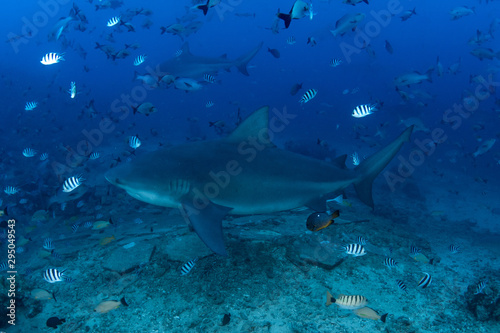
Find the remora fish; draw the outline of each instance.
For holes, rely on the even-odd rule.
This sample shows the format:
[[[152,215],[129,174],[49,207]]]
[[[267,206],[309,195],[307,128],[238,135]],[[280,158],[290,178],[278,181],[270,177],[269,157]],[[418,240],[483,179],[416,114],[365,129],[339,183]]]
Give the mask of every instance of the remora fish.
[[[360,199],[366,204],[373,207],[372,190],[372,182],[400,149],[404,142],[408,141],[414,127],[409,127],[396,139],[381,150],[363,161],[359,166],[352,170],[345,166],[346,155],[341,156],[333,163],[317,160],[277,148],[269,141],[262,137],[261,133],[268,131],[269,119],[269,107],[265,106],[256,111],[237,127],[233,133],[226,138],[212,141],[197,141],[148,153],[108,171],[105,176],[109,182],[123,189],[134,198],[152,204],[167,207],[179,208],[203,242],[214,252],[221,255],[227,255],[222,228],[222,219],[228,214],[238,215],[271,213],[306,206],[318,212],[326,211],[326,201],[353,184]]]
[[[204,74],[214,74],[221,70],[228,70],[234,66],[244,75],[249,76],[247,69],[247,64],[259,51],[263,44],[262,42],[246,54],[241,56],[235,60],[229,60],[226,55],[217,58],[201,57],[192,55],[190,52],[188,43],[185,43],[182,47],[182,53],[178,56],[170,59],[160,64],[159,69],[161,73],[172,75],[173,77],[192,78],[202,78]]]

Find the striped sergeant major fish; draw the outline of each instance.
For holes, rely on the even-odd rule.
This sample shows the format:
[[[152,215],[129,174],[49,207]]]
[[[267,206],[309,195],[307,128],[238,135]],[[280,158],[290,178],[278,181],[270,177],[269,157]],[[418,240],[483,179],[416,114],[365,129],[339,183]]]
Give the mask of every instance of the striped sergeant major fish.
[[[386,258],[384,261],[384,265],[389,268],[395,267],[399,264],[392,258]]]
[[[456,254],[460,252],[461,251],[461,247],[454,244],[451,244],[448,249],[451,254]]]
[[[203,79],[206,82],[211,83],[213,83],[211,84],[216,83],[216,80],[214,76],[210,74],[204,74]]]
[[[3,271],[7,271],[9,267],[7,262],[3,262],[1,263],[0,264],[0,272]]]
[[[77,82],[71,81],[70,85],[70,89],[68,91],[69,95],[70,93],[70,98],[73,99],[75,98],[77,93],[76,87],[76,83]]]
[[[189,274],[191,270],[192,270],[196,263],[197,259],[196,257],[195,259],[193,259],[184,264],[181,268],[181,276],[183,276]]]
[[[335,67],[339,66],[342,62],[342,60],[334,58],[330,60],[330,66],[335,68]]]
[[[52,52],[53,53],[48,53],[44,56],[42,58],[40,62],[44,65],[50,65],[58,63],[65,60],[63,54],[54,53]]]
[[[476,295],[484,293],[483,291],[487,284],[488,280],[484,280],[484,281],[479,282],[475,289],[474,295]]]
[[[371,114],[375,111],[377,111],[377,109],[375,105],[373,103],[372,105],[364,104],[365,105],[360,105],[356,106],[353,111],[352,116],[356,118],[361,118],[367,116]]]
[[[299,101],[301,104],[306,103],[315,97],[317,93],[317,90],[315,89],[309,89],[302,97]]]
[[[32,102],[27,102],[25,106],[25,111],[31,111],[35,109],[38,105],[38,103],[34,101]]]
[[[401,280],[397,280],[396,282],[399,288],[405,292],[406,294],[407,292],[407,287],[405,283],[403,283],[405,282]]]
[[[44,241],[43,248],[50,251],[56,248],[54,246],[51,238],[46,238]]]
[[[421,253],[421,249],[415,246],[411,246],[410,249],[410,255],[413,256],[417,255],[417,254]]]
[[[367,305],[368,301],[364,296],[358,295],[339,295],[338,298],[334,298],[328,290],[327,295],[326,306],[333,304],[337,304],[340,308],[344,309],[353,310],[361,308]]]
[[[345,245],[343,248],[347,254],[353,255],[357,257],[358,256],[362,256],[366,254],[365,248],[362,245],[358,244],[347,244],[349,245]]]
[[[366,245],[367,243],[367,239],[365,237],[361,236],[357,236],[356,239],[356,243],[360,245]]]
[[[63,278],[64,270],[60,271],[54,268],[48,268],[44,273],[44,280],[50,283],[53,283],[60,282],[64,281],[64,276]]]
[[[4,192],[8,195],[13,195],[19,192],[19,189],[17,187],[13,186],[6,186],[4,190]]]
[[[141,142],[139,138],[136,136],[130,136],[129,139],[129,146],[134,149],[136,149],[140,147],[141,146]]]
[[[34,157],[37,153],[34,149],[30,148],[25,148],[22,153],[23,155],[24,156],[28,158]]]
[[[71,192],[81,185],[84,180],[81,176],[76,176],[70,177],[64,181],[63,186],[63,192],[67,192],[65,193]]]
[[[95,160],[99,158],[100,157],[100,153],[98,152],[93,152],[89,155],[89,159],[91,160]]]

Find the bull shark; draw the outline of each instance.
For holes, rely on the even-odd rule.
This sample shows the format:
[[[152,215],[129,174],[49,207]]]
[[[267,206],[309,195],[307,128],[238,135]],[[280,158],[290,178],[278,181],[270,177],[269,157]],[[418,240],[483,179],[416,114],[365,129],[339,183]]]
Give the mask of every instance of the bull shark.
[[[215,74],[221,70],[229,71],[231,67],[235,66],[242,74],[249,76],[247,69],[247,64],[259,51],[264,43],[260,42],[254,49],[234,60],[229,60],[225,54],[217,58],[201,57],[191,54],[188,43],[186,43],[181,47],[182,53],[178,56],[164,62],[159,65],[160,72],[174,77],[191,78],[201,78],[206,74]]]
[[[138,157],[130,162],[109,170],[105,175],[106,179],[138,200],[155,205],[180,209],[183,215],[204,243],[214,252],[223,256],[227,256],[222,227],[222,220],[227,214],[240,215],[272,213],[306,206],[322,213],[327,210],[326,201],[339,195],[344,189],[353,184],[360,199],[366,204],[373,207],[372,191],[372,181],[392,159],[404,143],[409,140],[413,127],[409,127],[396,139],[378,152],[366,159],[354,169],[347,169],[345,163],[346,155],[340,156],[333,162],[322,161],[277,148],[269,139],[269,107],[264,106],[253,113],[234,130],[228,137],[218,140],[192,142],[147,153]],[[278,118],[273,117],[272,126]]]

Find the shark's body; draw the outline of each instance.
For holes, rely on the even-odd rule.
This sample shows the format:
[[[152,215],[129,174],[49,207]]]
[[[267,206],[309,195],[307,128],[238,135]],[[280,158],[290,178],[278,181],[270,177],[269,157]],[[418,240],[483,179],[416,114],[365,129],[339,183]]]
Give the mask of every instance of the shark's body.
[[[397,153],[404,142],[408,141],[413,128],[408,128],[400,137],[377,153],[367,159],[354,170],[350,170],[345,167],[345,156],[340,157],[333,164],[310,158],[274,147],[272,143],[257,139],[268,127],[268,107],[263,107],[255,112],[248,118],[227,138],[215,141],[186,143],[182,145],[149,153],[139,157],[130,163],[110,170],[106,175],[107,180],[113,184],[124,189],[133,197],[142,201],[156,205],[181,208],[202,240],[216,253],[226,255],[222,231],[222,219],[227,214],[261,214],[287,210],[303,206],[307,206],[319,211],[326,211],[326,200],[333,198],[350,185],[354,184],[361,200],[367,204],[373,206],[371,193],[372,181]]]
[[[248,76],[247,65],[250,60],[256,55],[262,46],[262,42],[254,48],[254,49],[234,60],[229,60],[225,54],[217,58],[203,57],[196,56],[190,53],[189,47],[187,43],[183,45],[181,54],[160,64],[160,72],[165,75],[170,75],[174,77],[189,78],[201,78],[206,74],[215,74],[222,70],[229,71],[231,67],[235,66],[244,75]]]

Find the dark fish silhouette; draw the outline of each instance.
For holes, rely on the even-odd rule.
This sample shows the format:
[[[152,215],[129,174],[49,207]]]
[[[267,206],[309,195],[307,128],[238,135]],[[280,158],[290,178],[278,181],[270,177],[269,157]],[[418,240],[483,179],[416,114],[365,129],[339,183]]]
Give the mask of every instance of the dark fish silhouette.
[[[269,52],[276,58],[280,58],[280,52],[276,49],[272,49],[268,48],[268,52]]]
[[[303,83],[297,83],[295,84],[291,87],[290,94],[293,96],[297,94],[302,88]]]
[[[49,327],[56,329],[58,325],[62,325],[65,321],[65,319],[60,319],[57,317],[51,317],[47,320],[46,325]]]

